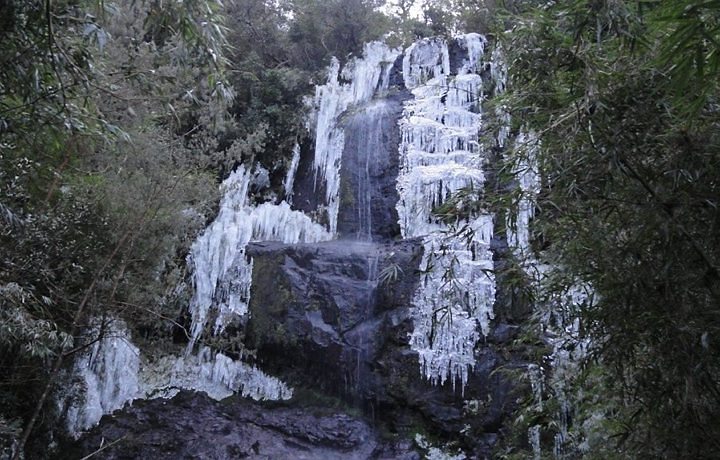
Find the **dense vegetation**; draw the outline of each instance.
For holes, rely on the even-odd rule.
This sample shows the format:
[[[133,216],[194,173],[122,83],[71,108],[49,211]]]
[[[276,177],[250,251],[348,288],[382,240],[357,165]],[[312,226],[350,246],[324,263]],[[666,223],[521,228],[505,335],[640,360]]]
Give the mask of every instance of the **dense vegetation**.
[[[719,451],[720,416],[720,349],[716,338],[720,330],[720,234],[719,185],[720,163],[718,85],[720,4],[716,2],[672,1],[563,1],[526,9],[512,18],[512,28],[504,36],[512,80],[509,103],[516,123],[538,133],[544,186],[538,202],[540,213],[535,227],[537,245],[557,270],[545,293],[551,295],[578,285],[591,286],[595,300],[567,308],[573,317],[579,316],[581,339],[592,344],[581,364],[584,373],[566,383],[572,390],[574,427],[561,448],[571,457],[585,452],[599,458],[703,458]],[[559,430],[549,425],[545,427],[547,436]]]
[[[570,432],[561,446],[567,456],[628,457],[702,458],[720,450],[720,277],[718,93],[720,62],[720,2],[683,0],[560,0],[555,2],[471,0],[383,1],[361,0],[236,0],[225,5],[216,0],[117,0],[0,0],[0,367],[0,446],[44,432],[53,422],[52,406],[46,400],[67,360],[98,337],[85,337],[93,318],[121,316],[147,341],[170,336],[187,303],[185,259],[189,246],[214,213],[218,180],[240,161],[268,168],[274,186],[280,185],[293,144],[303,135],[304,98],[321,79],[331,55],[345,61],[368,41],[383,38],[399,46],[419,37],[458,31],[494,32],[506,52],[511,79],[503,104],[509,107],[515,128],[532,129],[538,137],[543,185],[534,226],[536,250],[557,269],[540,297],[552,297],[576,284],[592,286],[594,302],[563,308],[580,319],[582,338],[593,343],[566,389],[572,402]],[[551,447],[561,409],[549,403],[535,421],[542,425],[543,447]],[[421,19],[410,14],[413,4],[422,3]]]

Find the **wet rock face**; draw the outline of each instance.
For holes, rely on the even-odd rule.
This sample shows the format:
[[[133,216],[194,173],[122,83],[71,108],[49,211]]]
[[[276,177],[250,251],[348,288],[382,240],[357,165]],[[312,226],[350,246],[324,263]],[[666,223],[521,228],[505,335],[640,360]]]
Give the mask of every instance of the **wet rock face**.
[[[380,391],[383,383],[379,381],[378,362],[386,348],[394,340],[406,345],[410,300],[417,281],[416,277],[402,275],[416,273],[422,247],[415,241],[382,244],[341,240],[327,243],[299,245],[286,245],[278,243],[253,243],[248,248],[248,253],[254,260],[252,298],[246,333],[246,346],[257,349],[260,362],[267,370],[316,390],[351,400],[368,400]]]
[[[56,459],[81,458],[105,446],[97,457],[109,460],[124,459],[216,459],[220,460],[241,458],[264,459],[340,459],[394,458],[419,459],[419,454],[414,452],[411,445],[384,443],[365,421],[340,413],[318,408],[271,407],[245,400],[236,399],[226,402],[217,402],[200,393],[182,392],[170,400],[154,400],[138,402],[121,412],[103,418],[101,424],[90,432],[78,443],[60,448]]]
[[[499,367],[519,365],[519,361],[505,350],[517,335],[517,327],[504,325],[477,350],[477,363],[464,390],[457,384],[434,385],[424,379],[420,371],[418,355],[408,347],[412,329],[411,300],[419,277],[408,275],[416,272],[423,248],[418,240],[407,241],[383,244],[345,241],[300,245],[286,245],[278,243],[253,243],[247,248],[254,261],[252,298],[245,342],[248,347],[257,349],[258,364],[267,372],[298,388],[307,388],[345,401],[360,408],[380,426],[389,432],[406,433],[421,429],[456,437],[462,429],[473,434],[473,447],[481,458],[488,455],[514,405],[516,385],[502,373],[495,372]]]
[[[338,232],[340,236],[353,237],[360,240],[373,240],[394,238],[400,235],[397,212],[395,208],[398,198],[396,184],[399,167],[398,149],[400,142],[400,134],[397,121],[402,111],[402,98],[396,97],[375,101],[350,116],[345,125],[345,140],[340,175],[341,179],[340,202],[338,217]]]

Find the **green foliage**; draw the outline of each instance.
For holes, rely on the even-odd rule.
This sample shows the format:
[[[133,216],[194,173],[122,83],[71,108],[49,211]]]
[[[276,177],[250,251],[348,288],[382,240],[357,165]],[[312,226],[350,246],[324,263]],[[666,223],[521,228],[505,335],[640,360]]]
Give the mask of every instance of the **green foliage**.
[[[482,191],[476,190],[472,186],[460,189],[450,198],[432,210],[433,215],[441,219],[447,224],[455,224],[459,222],[468,220],[476,216],[487,207]]]
[[[423,18],[432,35],[443,35],[447,36],[458,33],[476,32],[486,34],[493,29],[497,20],[497,12],[498,6],[495,0],[424,0],[422,4]]]
[[[671,89],[677,96],[674,101],[679,107],[689,103],[689,111],[696,115],[717,93],[720,70],[720,25],[718,12],[720,5],[715,1],[703,1],[683,0],[672,2],[658,2],[648,14],[652,22],[657,23],[658,27],[654,30],[659,44],[656,61],[658,66],[667,72]]]
[[[391,285],[397,281],[404,273],[404,272],[398,263],[394,262],[390,262],[387,266],[382,269],[378,275],[378,279],[379,283],[385,286]]]
[[[139,330],[168,332],[168,323],[157,319],[178,317],[172,299],[184,276],[184,257],[195,236],[206,223],[216,196],[214,175],[206,173],[206,159],[217,147],[211,136],[232,126],[225,110],[233,95],[225,83],[225,33],[218,1],[159,2],[126,0],[111,3],[91,1],[10,1],[0,3],[3,45],[0,49],[0,294],[0,419],[24,419],[27,434],[37,420],[53,424],[51,405],[32,416],[45,387],[54,383],[53,365],[83,345],[82,330],[95,316],[122,316]],[[189,143],[186,131],[195,133]]]
[[[720,350],[714,338],[720,333],[720,244],[717,177],[720,172],[720,151],[717,130],[720,114],[717,110],[717,47],[715,22],[720,5],[715,2],[562,1],[529,10],[515,19],[515,26],[504,38],[510,65],[513,117],[538,132],[543,150],[539,161],[545,184],[538,205],[542,209],[535,230],[550,247],[543,256],[566,274],[567,283],[586,282],[596,291],[597,302],[580,308],[582,333],[593,342],[586,364],[597,363],[606,394],[618,397],[607,405],[605,429],[628,456],[697,457],[718,450]]]
[[[327,64],[329,56],[334,56],[344,62],[350,54],[359,55],[365,43],[381,38],[391,27],[389,19],[377,10],[378,2],[373,0],[295,0],[290,3],[293,16],[289,31],[289,38],[292,44],[292,51],[295,55],[294,62],[297,67],[312,70]]]

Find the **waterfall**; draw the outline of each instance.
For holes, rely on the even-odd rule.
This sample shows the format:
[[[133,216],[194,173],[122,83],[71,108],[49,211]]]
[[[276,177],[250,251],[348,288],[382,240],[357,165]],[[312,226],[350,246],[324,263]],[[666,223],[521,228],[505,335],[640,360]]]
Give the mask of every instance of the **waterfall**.
[[[493,234],[493,215],[485,213],[473,214],[456,222],[452,228],[461,228],[464,235],[452,234],[450,225],[432,213],[459,192],[480,199],[484,185],[484,152],[479,143],[479,132],[482,125],[481,101],[486,83],[478,72],[483,68],[486,40],[476,33],[458,37],[453,44],[463,51],[463,59],[453,67],[448,41],[439,38],[420,40],[406,49],[402,63],[404,84],[413,96],[404,103],[400,120],[400,171],[397,183],[399,198],[396,206],[402,238],[422,237],[426,252],[420,267],[425,273],[414,298],[415,318],[411,344],[418,353],[424,376],[437,384],[459,380],[464,387],[474,362],[474,346],[489,330],[495,295],[492,255],[488,247]],[[394,125],[395,110],[384,100],[373,100],[388,92],[392,65],[400,53],[378,42],[366,45],[363,58],[351,60],[343,69],[335,59],[328,70],[328,82],[316,89],[310,128],[315,140],[313,165],[316,189],[324,184],[328,231],[322,231],[306,215],[289,209],[288,203],[247,206],[247,190],[251,175],[241,167],[227,180],[219,217],[198,240],[192,249],[196,294],[190,306],[193,320],[191,348],[204,329],[211,308],[216,308],[215,334],[221,331],[230,318],[247,314],[252,262],[245,257],[244,246],[252,240],[273,240],[288,243],[324,241],[335,236],[339,228],[356,239],[373,240],[374,195],[379,187],[373,178],[381,175],[375,168],[381,158],[393,155],[382,148],[388,143],[386,127]],[[293,166],[286,182],[286,194],[290,195],[294,171]],[[341,194],[341,177],[349,190]]]
[[[310,126],[315,138],[315,146],[314,165],[316,186],[319,181],[324,181],[326,191],[325,196],[330,233],[335,234],[337,230],[337,220],[340,201],[340,174],[341,160],[345,143],[345,134],[339,118],[349,108],[368,101],[377,94],[387,90],[389,83],[389,77],[392,66],[400,51],[389,49],[384,43],[372,42],[364,46],[364,58],[350,61],[341,72],[338,60],[334,58],[328,72],[328,83],[317,87],[314,101],[315,113],[313,119],[316,123]],[[350,82],[341,84],[341,79]]]
[[[380,99],[372,101],[353,111],[343,124],[344,144],[340,174],[342,184],[337,228],[338,236],[365,241],[377,241],[397,235],[397,217],[394,206],[397,199],[394,180],[397,175],[397,150],[400,139],[397,123],[397,119],[401,111],[401,102],[397,100]]]
[[[303,171],[300,145],[294,147],[283,190],[285,201],[254,204],[249,198],[249,189],[268,183],[267,174],[241,164],[221,185],[222,196],[217,217],[193,243],[188,258],[194,290],[188,308],[191,322],[185,355],[143,358],[122,328],[115,330],[122,339],[104,339],[95,344],[91,356],[76,361],[76,373],[86,380],[85,404],[70,409],[73,430],[85,429],[105,414],[138,397],[170,397],[181,388],[203,391],[218,399],[236,393],[258,399],[288,399],[293,389],[255,367],[201,345],[204,337],[219,336],[231,323],[243,325],[249,315],[253,262],[246,252],[249,242],[274,241],[290,244],[325,242],[340,237],[361,248],[368,257],[367,295],[368,317],[377,294],[379,245],[397,237],[422,240],[421,280],[409,306],[414,320],[409,346],[418,354],[420,373],[433,384],[458,383],[463,390],[475,361],[475,347],[490,330],[495,298],[495,277],[490,242],[494,232],[494,217],[491,213],[464,208],[465,200],[478,201],[484,196],[486,152],[479,141],[484,121],[481,104],[487,87],[504,85],[503,67],[484,54],[488,42],[479,34],[467,34],[449,41],[438,38],[422,40],[410,46],[399,61],[401,53],[377,42],[366,45],[363,58],[352,59],[342,68],[336,59],[329,68],[327,83],[317,87],[307,128],[314,142],[310,175],[317,193],[322,193],[321,207],[306,214],[291,207],[297,171]],[[367,339],[364,330],[349,331],[347,340],[357,349],[357,370],[350,380],[361,386]],[[532,216],[529,204],[517,220],[524,225]],[[439,217],[437,211],[452,208],[458,218]],[[390,76],[402,67],[402,83]],[[107,390],[114,380],[122,383],[122,389]],[[517,245],[527,240],[526,234],[518,230]],[[498,135],[500,145],[508,135]],[[527,188],[535,176],[527,176]]]
[[[384,125],[390,122],[386,105],[381,102],[364,111],[354,121],[356,126],[349,126],[348,131],[354,132],[357,137],[353,151],[363,155],[358,155],[357,164],[353,169],[356,185],[352,194],[357,221],[357,227],[356,238],[360,240],[372,240],[372,197],[375,184],[371,176],[371,169],[380,161],[379,154],[383,144],[382,134]],[[347,163],[347,154],[345,162]]]

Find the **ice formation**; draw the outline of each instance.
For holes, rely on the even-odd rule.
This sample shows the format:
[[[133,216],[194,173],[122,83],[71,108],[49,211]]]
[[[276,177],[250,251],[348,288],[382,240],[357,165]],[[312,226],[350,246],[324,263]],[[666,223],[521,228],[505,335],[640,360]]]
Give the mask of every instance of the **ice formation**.
[[[98,326],[89,331],[88,336],[95,341],[83,355],[76,359],[72,372],[74,380],[79,380],[80,385],[73,385],[74,391],[66,400],[68,404],[66,416],[66,425],[70,433],[76,436],[81,432],[96,424],[103,415],[122,408],[126,403],[138,397],[140,390],[138,375],[140,360],[138,348],[131,343],[125,324],[119,321],[108,322],[104,327]]]
[[[335,234],[337,229],[337,218],[339,206],[340,176],[341,158],[345,142],[344,133],[340,118],[349,108],[362,104],[388,88],[390,72],[395,60],[400,54],[400,50],[393,50],[379,42],[373,42],[365,45],[363,58],[351,60],[341,71],[339,61],[333,59],[328,74],[327,84],[317,87],[314,102],[315,112],[314,125],[310,126],[315,138],[315,152],[314,161],[316,189],[321,180],[325,187],[325,203],[327,207],[330,233]],[[350,82],[344,84],[341,80]]]
[[[490,72],[491,78],[494,83],[493,96],[501,95],[505,92],[507,85],[507,68],[503,51],[500,44],[497,44],[493,50],[490,62]],[[510,127],[511,117],[505,105],[498,105],[495,110],[495,116],[499,123],[499,127],[497,133],[496,140],[498,148],[505,148],[507,140],[510,136]]]
[[[492,257],[489,246],[493,233],[493,216],[489,214],[475,214],[454,222],[465,236],[473,236],[469,243],[446,222],[433,215],[433,210],[444,204],[458,192],[464,191],[478,197],[482,194],[485,178],[482,167],[485,160],[479,141],[482,90],[485,83],[477,72],[482,66],[486,40],[478,34],[469,34],[454,39],[467,53],[455,76],[451,73],[448,42],[437,38],[421,40],[408,48],[403,63],[405,86],[411,90],[413,98],[406,102],[400,125],[402,136],[400,151],[401,169],[398,181],[399,201],[397,207],[403,238],[422,237],[425,249],[420,268],[423,273],[420,285],[412,300],[416,308],[411,345],[419,354],[421,370],[427,379],[442,384],[450,379],[454,386],[458,379],[463,387],[467,382],[469,369],[475,364],[474,349],[482,334],[487,334],[494,314],[495,286]]]
[[[283,184],[283,188],[285,193],[285,201],[292,205],[294,183],[296,174],[299,165],[301,153],[301,149],[299,144],[296,144],[293,149],[293,154],[291,159],[291,163],[286,176],[285,180]]]
[[[197,354],[183,357],[166,356],[144,369],[140,376],[144,391],[148,398],[161,397],[168,398],[173,396],[182,389],[204,392],[214,399],[221,400],[236,393],[257,400],[284,400],[292,398],[293,390],[278,379],[267,375],[255,367],[238,360],[233,359],[221,353],[213,352],[209,347],[202,347]]]
[[[536,160],[537,138],[533,133],[520,132],[514,142],[514,157],[512,163],[511,172],[517,182],[515,208],[509,210],[506,220],[506,236],[508,244],[521,260],[531,257],[530,244],[530,223],[534,216],[536,198],[539,191],[540,179]]]
[[[598,300],[591,285],[578,281],[567,288],[565,293],[557,293],[543,305],[538,305],[536,309],[544,328],[548,333],[548,342],[552,349],[548,362],[549,366],[543,389],[552,395],[557,404],[554,416],[554,423],[557,430],[554,440],[553,452],[555,458],[565,458],[568,443],[581,441],[577,447],[581,450],[588,448],[589,437],[595,436],[597,418],[592,416],[583,424],[582,435],[573,440],[569,435],[569,422],[573,410],[571,397],[565,385],[580,373],[581,365],[586,356],[591,345],[588,339],[582,335],[580,322],[576,312],[581,306],[590,307]],[[546,265],[535,264],[537,283],[543,282],[545,278],[552,275],[553,268]]]
[[[252,272],[252,261],[246,256],[245,249],[249,241],[280,241],[288,243],[328,241],[333,236],[302,212],[292,210],[285,201],[277,205],[268,202],[255,207],[248,204],[248,189],[253,175],[241,165],[222,184],[223,195],[218,215],[215,220],[193,244],[189,258],[193,267],[193,282],[196,290],[189,306],[192,319],[189,349],[193,347],[205,328],[212,307],[216,310],[214,333],[220,332],[232,317],[245,315],[248,310]]]
[[[235,393],[258,400],[278,400],[291,398],[294,391],[278,379],[267,375],[255,367],[203,347],[197,354],[186,356],[166,356],[155,362],[149,363],[142,359],[139,349],[132,343],[126,326],[121,320],[106,321],[107,326],[94,328],[87,333],[91,340],[98,339],[76,360],[72,369],[72,379],[80,384],[74,385],[70,394],[63,395],[58,402],[61,410],[66,409],[66,426],[69,433],[76,437],[99,422],[103,415],[112,413],[133,400],[159,397],[170,398],[182,389],[205,392],[212,398],[220,400]]]

